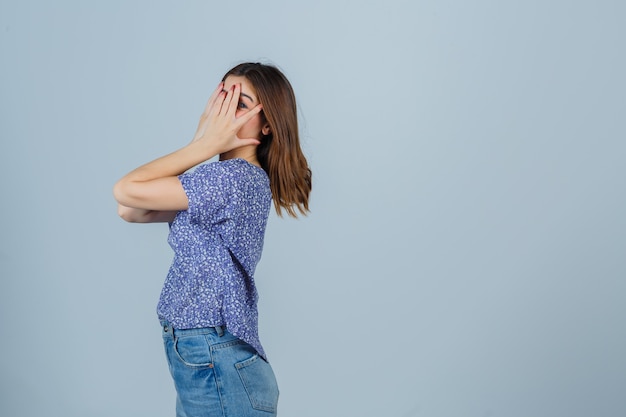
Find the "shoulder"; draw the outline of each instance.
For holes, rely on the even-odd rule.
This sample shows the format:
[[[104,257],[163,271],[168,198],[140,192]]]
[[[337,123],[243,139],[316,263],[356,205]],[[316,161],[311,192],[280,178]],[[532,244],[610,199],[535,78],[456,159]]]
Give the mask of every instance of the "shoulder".
[[[263,169],[250,163],[243,159],[236,158],[217,162],[219,172],[227,178],[233,181],[237,182],[241,180],[262,184],[269,181],[269,178]]]
[[[230,160],[217,161],[204,164],[197,167],[192,171],[184,174],[180,177],[183,184],[187,183],[194,184],[204,184],[209,187],[222,189],[259,188],[269,188],[269,178],[263,169],[248,162],[242,159],[228,159]]]
[[[197,182],[203,182],[215,185],[229,183],[229,178],[233,176],[233,168],[228,164],[224,164],[225,161],[216,161],[214,162],[206,163],[198,166],[194,169],[185,173],[180,176],[181,180],[185,180]]]
[[[216,174],[245,175],[249,175],[260,172],[264,172],[261,168],[251,164],[243,159],[238,158],[234,159],[222,160],[207,163],[197,166],[193,173],[200,175]]]

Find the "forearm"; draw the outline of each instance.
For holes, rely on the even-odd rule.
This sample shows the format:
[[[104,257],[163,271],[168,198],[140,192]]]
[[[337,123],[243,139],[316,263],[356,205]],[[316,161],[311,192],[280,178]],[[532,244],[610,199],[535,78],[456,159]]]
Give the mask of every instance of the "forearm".
[[[114,186],[114,195],[116,199],[122,206],[155,211],[174,211],[187,209],[188,201],[178,180],[178,176],[193,167],[215,156],[217,152],[213,147],[197,142],[193,142],[183,148],[170,154],[157,159],[134,170],[122,177]]]
[[[176,211],[161,211],[140,209],[124,206],[120,204],[118,206],[118,213],[121,218],[127,222],[138,223],[172,222],[178,212]]]
[[[162,178],[176,176],[180,175],[195,166],[217,155],[215,150],[196,142],[192,142],[186,146],[176,151],[139,167],[124,176],[119,182],[142,182]]]

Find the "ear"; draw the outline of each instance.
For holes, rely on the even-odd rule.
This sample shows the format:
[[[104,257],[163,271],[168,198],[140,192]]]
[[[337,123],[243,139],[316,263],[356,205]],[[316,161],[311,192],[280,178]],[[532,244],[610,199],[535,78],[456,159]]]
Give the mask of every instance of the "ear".
[[[269,135],[271,133],[271,129],[269,123],[266,123],[262,128],[261,133],[265,136]]]

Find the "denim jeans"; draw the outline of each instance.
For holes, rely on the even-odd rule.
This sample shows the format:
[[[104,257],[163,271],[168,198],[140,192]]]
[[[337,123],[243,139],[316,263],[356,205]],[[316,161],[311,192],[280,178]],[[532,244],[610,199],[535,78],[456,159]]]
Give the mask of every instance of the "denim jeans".
[[[174,329],[167,323],[162,323],[163,339],[170,372],[173,378],[177,394],[176,417],[271,417],[276,415],[279,392],[272,368],[250,345],[234,336],[223,327],[180,330]]]

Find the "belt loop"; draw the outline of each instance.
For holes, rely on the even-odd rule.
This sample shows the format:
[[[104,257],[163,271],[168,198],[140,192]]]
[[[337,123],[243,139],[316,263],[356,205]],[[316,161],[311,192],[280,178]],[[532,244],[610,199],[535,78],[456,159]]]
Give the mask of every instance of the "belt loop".
[[[219,337],[222,337],[224,333],[223,327],[221,326],[216,326],[215,328]]]
[[[164,329],[165,333],[169,333],[169,334],[173,339],[174,337],[174,329],[170,323],[169,322],[165,322],[163,325],[163,331]]]

